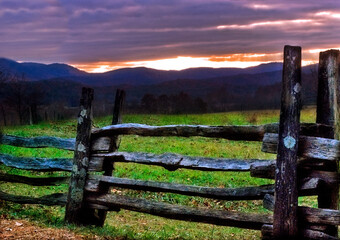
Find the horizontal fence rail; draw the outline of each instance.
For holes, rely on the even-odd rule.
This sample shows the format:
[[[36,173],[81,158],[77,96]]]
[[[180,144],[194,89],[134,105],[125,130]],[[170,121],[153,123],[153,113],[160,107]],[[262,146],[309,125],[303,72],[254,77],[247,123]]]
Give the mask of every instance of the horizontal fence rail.
[[[298,156],[306,158],[312,158],[326,160],[334,161],[340,159],[340,141],[338,140],[325,138],[315,137],[303,136],[299,136],[299,143]],[[276,154],[277,152],[278,134],[266,133],[263,139],[262,150],[263,152],[272,153]]]
[[[149,181],[113,177],[96,175],[90,175],[87,181],[86,190],[90,192],[97,192],[100,188],[101,184],[105,184],[107,186],[113,186],[128,189],[158,192],[166,192],[192,196],[197,196],[222,200],[255,200],[262,199],[269,194],[274,194],[274,189],[273,185],[266,185],[250,187],[230,188],[219,188],[195,186],[173,183]],[[318,178],[304,178],[299,183],[299,188],[300,196],[306,196],[315,194],[321,183]]]
[[[197,186],[193,186],[181,184],[161,182],[150,181],[136,180],[130,179],[96,175],[91,175],[87,181],[86,190],[91,192],[95,192],[99,189],[99,184],[104,184],[110,186],[121,187],[127,189],[140,190],[156,192],[166,192],[192,196],[197,196],[222,200],[254,200],[263,199],[265,195],[269,193],[274,195],[274,189],[273,185],[265,185],[257,187],[227,188],[218,188]]]
[[[298,230],[298,236],[302,239],[328,240],[338,240],[338,238],[325,233],[322,231],[321,231],[314,229],[310,229],[306,228],[309,226],[301,226]],[[274,239],[273,236],[273,225],[263,225],[262,230],[261,228],[262,236],[262,240],[270,240]]]
[[[0,154],[0,164],[4,164],[6,166],[24,170],[30,170],[47,172],[56,171],[64,171],[68,172],[72,171],[73,159],[67,158],[45,158],[23,157],[16,157],[11,155],[5,154]],[[96,161],[95,163],[89,165],[89,171],[100,171],[103,169],[97,167],[100,167],[96,165]]]
[[[260,230],[263,224],[268,224],[273,222],[272,215],[259,214],[220,210],[211,210],[194,208],[176,205],[165,203],[133,198],[118,195],[108,194],[102,195],[89,195],[86,199],[87,206],[96,208],[99,206],[106,210],[111,210],[115,211],[119,208],[140,212],[173,219],[207,223],[225,226],[232,226],[241,228],[256,229]]]
[[[228,126],[185,125],[150,126],[142,124],[130,123],[126,124],[121,124],[113,125],[98,129],[93,129],[92,133],[96,139],[99,136],[132,135],[151,136],[184,136],[182,137],[198,136],[216,138],[224,138],[232,140],[262,141],[263,136],[267,133],[278,133],[278,123],[260,125]],[[58,148],[60,149],[74,151],[75,145],[75,138],[70,138],[68,139],[55,137],[45,136],[29,138],[9,135],[2,135],[0,138],[0,144],[29,148]],[[333,127],[327,125],[310,123],[303,123],[301,126],[301,135],[319,135],[333,131]],[[95,139],[92,143],[92,151],[104,151],[108,150],[108,145],[110,144],[111,138],[104,137],[99,140]]]
[[[217,126],[195,125],[176,125],[154,126],[132,123],[122,124],[112,125],[96,129],[92,129],[92,137],[123,135],[157,136],[171,136],[190,137],[195,136],[215,138],[223,138],[231,140],[261,141],[265,133],[278,133],[278,124],[253,125],[233,126]],[[332,131],[333,127],[327,125],[310,123],[301,124],[301,133],[304,135],[314,135],[320,133]]]
[[[4,154],[0,154],[0,163],[1,163],[9,167],[12,167],[25,170],[46,171],[65,171],[70,172],[72,169],[72,159],[66,158],[45,158],[23,157],[17,157],[10,155]]]
[[[56,193],[49,195],[44,196],[37,198],[26,196],[20,196],[6,193],[2,191],[0,191],[0,199],[2,200],[23,204],[40,204],[50,206],[57,205],[61,206],[65,206],[66,204],[67,198],[67,194],[60,193]]]
[[[30,138],[21,137],[9,135],[4,135],[0,136],[0,143],[6,145],[29,148],[48,148],[46,147],[57,148],[67,150],[74,151],[75,145],[75,139],[72,138],[68,139],[46,136]]]
[[[75,147],[75,139],[73,138],[66,139],[62,138],[46,136],[29,138],[15,136],[9,135],[2,135],[0,138],[0,144],[28,148],[55,148],[65,150],[74,151]],[[92,142],[91,150],[95,152],[98,151],[106,151],[109,149],[111,142],[111,138],[103,137],[104,138],[99,138]]]
[[[176,154],[169,153],[167,154],[153,154],[149,153],[127,152],[114,152],[110,153],[103,153],[93,154],[91,157],[91,162],[93,166],[98,169],[104,164],[104,160],[111,160],[114,162],[127,162],[161,166],[169,170],[175,170],[179,168],[193,169],[197,170],[208,171],[250,171],[251,167],[263,166],[267,166],[273,164],[275,160],[269,160],[249,159],[245,160],[239,159],[214,158],[198,157],[187,156]]]
[[[299,163],[298,165],[298,173],[301,179],[308,178],[314,178],[318,179],[326,184],[335,184],[339,183],[340,177],[339,173],[335,172],[326,171],[318,170],[312,170],[308,168],[304,168],[304,166],[299,166]],[[275,163],[271,163],[266,166],[255,167],[250,170],[251,176],[254,177],[270,179],[275,179]]]
[[[329,225],[340,225],[340,211],[338,210],[328,209],[324,209],[307,207],[299,206],[298,209],[298,217],[301,222],[309,223],[313,223]],[[274,197],[269,194],[265,196],[266,201],[266,205],[265,206],[267,209],[273,211],[275,202]]]
[[[29,177],[17,175],[7,174],[0,173],[0,181],[11,182],[17,183],[21,183],[34,186],[46,186],[59,185],[63,183],[67,183],[69,179],[69,177]]]

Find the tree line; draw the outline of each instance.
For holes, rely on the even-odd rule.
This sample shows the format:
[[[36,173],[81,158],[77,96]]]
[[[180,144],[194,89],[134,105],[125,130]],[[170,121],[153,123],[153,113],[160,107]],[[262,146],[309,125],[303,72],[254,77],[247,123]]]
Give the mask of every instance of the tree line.
[[[4,125],[12,122],[14,117],[13,118],[13,113],[16,114],[16,118],[19,124],[33,124],[38,122],[37,107],[43,103],[45,93],[41,89],[33,87],[31,83],[26,81],[25,75],[15,75],[7,73],[0,71],[0,109],[2,117],[2,121]]]
[[[156,96],[152,94],[145,94],[142,98],[140,104],[140,108],[142,112],[149,113],[174,114],[191,113],[205,113],[207,110],[207,103],[199,97],[193,98],[188,94],[184,92],[179,92],[181,93],[171,95],[169,96],[165,94],[160,95]]]
[[[124,107],[124,111],[130,113],[182,114],[191,113],[222,112],[264,109],[279,109],[280,101],[281,82],[272,85],[258,86],[233,86],[225,84],[221,84],[217,86],[206,86],[199,89],[186,86],[185,91],[179,87],[177,92],[176,89],[154,89],[150,87],[148,90],[142,88],[129,91],[129,86],[125,89],[127,94],[126,103]],[[57,79],[37,81],[30,81],[26,79],[24,75],[15,75],[6,73],[0,69],[0,125],[35,124],[41,121],[51,121],[76,118],[78,111],[81,88],[86,85],[80,83],[63,79]],[[95,89],[95,98],[93,104],[93,112],[95,117],[100,116],[104,116],[112,114],[115,93],[117,88],[116,86],[108,86],[102,87],[98,86],[93,88]],[[310,74],[305,76],[303,74],[304,86],[302,93],[304,104],[308,105],[315,104],[316,98],[316,89],[317,81]]]

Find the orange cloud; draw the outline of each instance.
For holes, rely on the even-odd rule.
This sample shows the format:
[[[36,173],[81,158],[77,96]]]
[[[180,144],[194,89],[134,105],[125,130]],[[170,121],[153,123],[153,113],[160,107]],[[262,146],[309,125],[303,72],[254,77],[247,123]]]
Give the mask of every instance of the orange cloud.
[[[209,61],[216,62],[233,61],[248,62],[250,61],[255,62],[253,61],[259,62],[263,62],[261,63],[268,62],[274,62],[281,61],[282,55],[282,53],[256,53],[248,54],[250,53],[247,53],[243,54],[233,54],[225,56],[214,56],[210,58],[209,57]]]
[[[95,63],[91,63],[71,64],[72,66],[84,71],[91,73],[101,73],[110,71],[122,68],[131,67],[135,67],[132,65],[130,65],[126,63],[108,62],[93,62]]]

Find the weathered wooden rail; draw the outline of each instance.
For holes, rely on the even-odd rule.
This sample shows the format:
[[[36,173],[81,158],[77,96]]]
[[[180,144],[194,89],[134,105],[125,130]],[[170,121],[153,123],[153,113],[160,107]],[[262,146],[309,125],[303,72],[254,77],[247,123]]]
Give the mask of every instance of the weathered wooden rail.
[[[301,48],[286,46],[284,52],[284,63],[280,123],[252,126],[219,126],[185,125],[152,126],[131,123],[121,124],[121,111],[125,93],[121,91],[117,91],[112,125],[98,129],[92,127],[91,113],[92,109],[93,89],[83,88],[76,139],[65,139],[50,137],[27,138],[5,135],[1,137],[2,144],[31,148],[39,148],[52,147],[74,151],[74,159],[20,158],[4,154],[0,154],[0,163],[10,167],[26,170],[43,171],[62,171],[71,172],[71,177],[28,177],[1,173],[0,181],[22,183],[37,186],[62,184],[69,180],[69,194],[54,194],[36,198],[14,195],[0,191],[0,199],[20,203],[55,205],[66,206],[65,220],[70,223],[103,225],[108,211],[117,211],[125,209],[174,219],[261,230],[263,239],[337,239],[337,227],[340,223],[340,214],[338,210],[339,176],[337,165],[340,157],[340,141],[338,141],[338,108],[339,94],[336,90],[339,81],[338,72],[338,51],[332,50],[320,54],[319,91],[317,114],[317,123],[300,124],[301,58]],[[185,156],[171,153],[160,154],[119,152],[120,135],[135,135],[156,137],[163,136],[221,138],[232,140],[253,141],[262,141],[262,151],[277,154],[277,158],[264,160],[256,159],[233,159]],[[115,162],[133,163],[160,166],[170,171],[174,171],[181,168],[204,171],[248,171],[252,177],[275,179],[275,184],[234,188],[218,188],[171,183],[112,177]],[[110,193],[110,187],[117,187],[134,190],[175,193],[185,195],[232,201],[243,200],[263,200],[264,207],[273,211],[273,214],[261,214],[193,208],[129,197]],[[317,195],[320,208],[298,207],[298,197]]]

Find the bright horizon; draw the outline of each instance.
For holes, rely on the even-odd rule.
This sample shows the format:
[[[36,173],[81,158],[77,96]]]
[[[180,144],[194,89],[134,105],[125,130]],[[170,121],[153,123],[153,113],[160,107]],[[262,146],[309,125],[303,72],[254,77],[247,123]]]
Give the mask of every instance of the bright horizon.
[[[130,62],[118,63],[112,62],[99,62],[83,64],[77,64],[65,62],[58,62],[60,63],[64,63],[86,72],[91,73],[103,73],[124,68],[129,68],[144,67],[159,70],[182,70],[192,68],[199,68],[203,67],[212,68],[246,68],[274,62],[283,62],[282,59],[283,53],[278,52],[269,54],[260,53],[233,54],[226,56],[194,57],[188,56],[178,56],[173,58]],[[302,51],[302,66],[305,66],[318,63],[319,53],[325,51],[332,49],[340,50],[340,47],[332,47],[327,49],[311,49]],[[34,62],[32,61],[17,61],[20,62]],[[48,65],[53,63],[44,63]]]
[[[102,73],[123,68],[145,67],[160,70],[182,70],[190,68],[208,67],[209,68],[244,68],[256,66],[263,64],[275,62],[282,62],[282,53],[273,53],[271,54],[235,54],[227,56],[215,57],[217,56],[207,57],[176,56],[176,57],[167,59],[149,60],[123,63],[122,65],[115,65],[115,63],[103,62],[84,64],[69,64],[72,66],[89,73]],[[318,58],[319,52],[325,51],[329,49],[311,49],[309,50],[303,50],[303,55],[307,55],[308,59],[302,59],[302,66],[313,64],[318,62]],[[340,49],[339,47],[335,48],[329,48],[332,49]]]

